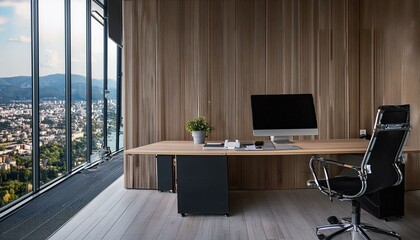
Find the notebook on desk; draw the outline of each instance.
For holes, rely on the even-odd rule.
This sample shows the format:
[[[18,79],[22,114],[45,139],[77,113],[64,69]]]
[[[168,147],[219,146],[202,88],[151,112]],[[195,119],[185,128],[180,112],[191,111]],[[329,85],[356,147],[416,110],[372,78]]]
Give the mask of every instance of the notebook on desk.
[[[224,143],[207,143],[203,145],[203,150],[222,150],[226,149],[224,147]]]

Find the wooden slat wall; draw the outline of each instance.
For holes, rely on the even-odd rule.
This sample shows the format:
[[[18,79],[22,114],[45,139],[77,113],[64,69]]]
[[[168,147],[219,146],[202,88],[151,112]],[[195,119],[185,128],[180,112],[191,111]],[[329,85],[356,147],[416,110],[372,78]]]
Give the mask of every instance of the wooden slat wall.
[[[192,0],[124,0],[125,114],[125,137],[126,149],[162,140],[192,140],[184,128],[185,121],[199,115],[205,116],[215,128],[208,140],[241,139],[256,139],[252,134],[250,95],[260,93],[310,93],[314,95],[320,132],[319,139],[358,137],[359,128],[371,130],[377,106],[383,104],[410,103],[412,107],[413,129],[409,145],[420,147],[418,126],[420,83],[420,25],[420,0],[386,1],[376,0]],[[267,157],[240,161],[234,158],[229,164],[231,188],[289,188],[304,187],[308,178],[307,159]],[[153,157],[142,157],[141,164],[133,159],[125,159],[126,169],[125,185],[129,188],[155,188],[155,170]],[[420,157],[416,154],[410,154],[407,184],[408,188],[420,187],[420,181],[414,177],[420,172]]]
[[[161,127],[158,120],[160,116],[160,111],[158,111],[157,98],[158,89],[160,89],[156,71],[157,59],[156,53],[157,43],[157,31],[156,27],[157,21],[157,3],[153,0],[147,1],[125,1],[124,6],[124,77],[124,112],[125,116],[124,123],[125,132],[124,134],[125,140],[124,141],[126,149],[133,148],[149,142],[155,142],[160,139]],[[125,174],[125,183],[127,188],[155,188],[155,174],[156,170],[154,156],[136,156],[124,161],[125,168],[136,174]],[[153,131],[144,131],[147,129],[153,129]]]
[[[402,104],[409,103],[411,107],[412,130],[409,140],[408,146],[420,147],[420,132],[419,128],[420,102],[420,0],[414,0],[394,1],[390,0],[366,0],[361,2],[360,28],[361,36],[360,45],[361,51],[360,64],[361,68],[360,75],[360,103],[360,126],[369,130],[374,119],[378,105],[387,104]],[[405,189],[420,189],[420,158],[419,154],[409,154],[406,169]]]
[[[213,1],[208,1],[209,5],[208,46],[208,78],[202,88],[208,90],[207,98],[202,97],[200,103],[203,103],[200,113],[208,119],[216,129],[210,135],[211,139],[223,140],[227,138],[231,139],[235,138],[237,122],[236,115],[237,104],[235,90],[236,83],[235,78],[235,55],[236,51],[235,44],[235,18],[236,14],[235,7],[235,0],[215,0]]]

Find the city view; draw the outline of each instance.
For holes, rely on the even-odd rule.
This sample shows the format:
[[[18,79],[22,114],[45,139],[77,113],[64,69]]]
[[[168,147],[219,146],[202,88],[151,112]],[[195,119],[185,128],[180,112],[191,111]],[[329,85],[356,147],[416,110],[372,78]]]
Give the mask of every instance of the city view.
[[[123,129],[117,124],[117,105],[116,101],[117,85],[117,45],[104,36],[105,30],[103,23],[92,16],[89,32],[87,26],[87,0],[72,0],[70,5],[66,1],[48,0],[36,1],[38,22],[32,29],[33,16],[31,12],[31,0],[0,0],[0,204],[1,210],[6,209],[8,205],[23,196],[38,191],[44,186],[56,179],[71,172],[86,163],[97,160],[105,145],[113,151],[122,146],[122,130],[118,139],[121,143],[117,146],[117,128]],[[92,79],[91,90],[91,119],[87,117],[86,78],[88,71]],[[71,111],[70,127],[66,127],[66,90],[70,87]],[[39,130],[35,135],[38,141],[34,141],[33,130],[33,114],[39,115]],[[66,68],[70,70],[71,86],[65,85]],[[91,139],[87,139],[87,121],[92,121]],[[104,116],[105,103],[104,96],[104,83],[105,79],[107,84],[106,99],[106,123]],[[39,104],[34,107],[33,90],[38,92]],[[37,43],[32,48],[32,33],[37,29]],[[87,156],[87,143],[92,140],[92,156]],[[33,76],[35,72],[39,78],[37,90],[33,84]],[[71,146],[66,146],[66,135],[71,130]],[[66,37],[66,23],[70,23],[70,38]],[[70,10],[70,20],[65,18],[65,9]],[[71,159],[66,159],[66,148],[70,151]],[[33,155],[33,148],[39,150],[39,155]],[[34,181],[34,173],[40,178],[34,185]],[[107,143],[105,144],[104,127],[107,131]],[[68,59],[65,50],[71,48]],[[34,159],[38,163],[35,169],[33,165]],[[90,42],[86,41],[89,33],[91,38]],[[39,142],[38,146],[34,146],[33,142]],[[92,1],[92,6],[98,6]],[[102,12],[100,6],[97,11]],[[89,46],[89,55],[86,53]],[[39,112],[34,114],[33,109]]]
[[[12,100],[5,104],[0,102],[0,207],[7,204],[32,191],[32,105],[30,100]],[[39,127],[40,143],[40,180],[42,185],[66,173],[65,144],[65,113],[64,106],[65,102],[61,100],[42,100],[40,106],[40,123]],[[78,101],[72,101],[71,111],[72,125],[72,166],[74,168],[86,162],[86,155],[87,151],[86,142],[86,101],[80,100]],[[92,105],[93,151],[101,149],[103,145],[103,100],[93,100]],[[116,120],[115,116],[116,108],[116,100],[108,100],[108,107],[109,113],[108,120],[108,143],[115,144],[115,138]]]

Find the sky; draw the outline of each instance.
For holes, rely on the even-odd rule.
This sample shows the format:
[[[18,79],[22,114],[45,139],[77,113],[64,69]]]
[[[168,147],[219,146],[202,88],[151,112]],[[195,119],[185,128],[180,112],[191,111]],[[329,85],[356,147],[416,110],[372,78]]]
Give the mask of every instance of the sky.
[[[16,0],[8,1],[0,0],[0,77],[24,75],[31,75],[31,65],[30,24],[30,7],[29,0]]]
[[[0,77],[23,76],[31,76],[31,37],[30,0],[0,0]],[[39,71],[41,76],[59,73],[64,73],[65,56],[64,7],[64,0],[39,0],[39,61],[40,67]],[[86,58],[85,51],[86,47],[85,24],[85,0],[72,0],[71,4],[72,48],[71,54],[72,56],[72,74],[86,75],[85,66]],[[100,79],[103,75],[102,40],[97,44],[92,43],[92,77]],[[103,33],[99,26],[92,19],[92,41],[98,42]],[[109,59],[116,58],[116,46],[111,43],[109,53]],[[112,68],[109,73],[109,78],[115,79],[115,72]],[[95,34],[98,35],[95,39]]]

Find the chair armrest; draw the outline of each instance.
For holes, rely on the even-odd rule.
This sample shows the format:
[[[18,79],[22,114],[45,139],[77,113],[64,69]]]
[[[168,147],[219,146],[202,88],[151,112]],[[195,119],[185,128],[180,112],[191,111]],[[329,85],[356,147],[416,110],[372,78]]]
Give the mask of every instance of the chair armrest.
[[[332,192],[332,191],[330,186],[328,168],[329,165],[333,165],[346,168],[351,169],[357,172],[360,177],[364,176],[363,175],[360,166],[353,166],[353,165],[337,161],[321,157],[316,156],[312,156],[309,162],[309,166],[314,179],[307,182],[307,185],[310,186],[316,185],[319,190],[323,193],[329,196],[331,202],[333,197],[337,196]],[[315,163],[317,163],[321,164],[323,171],[325,179],[322,179],[326,181],[327,188],[323,187],[319,184],[319,179],[316,173],[315,168]]]
[[[322,161],[326,164],[330,164],[345,168],[352,169],[358,172],[360,171],[360,166],[356,166],[346,163],[333,160],[329,159],[321,158],[323,159]]]

